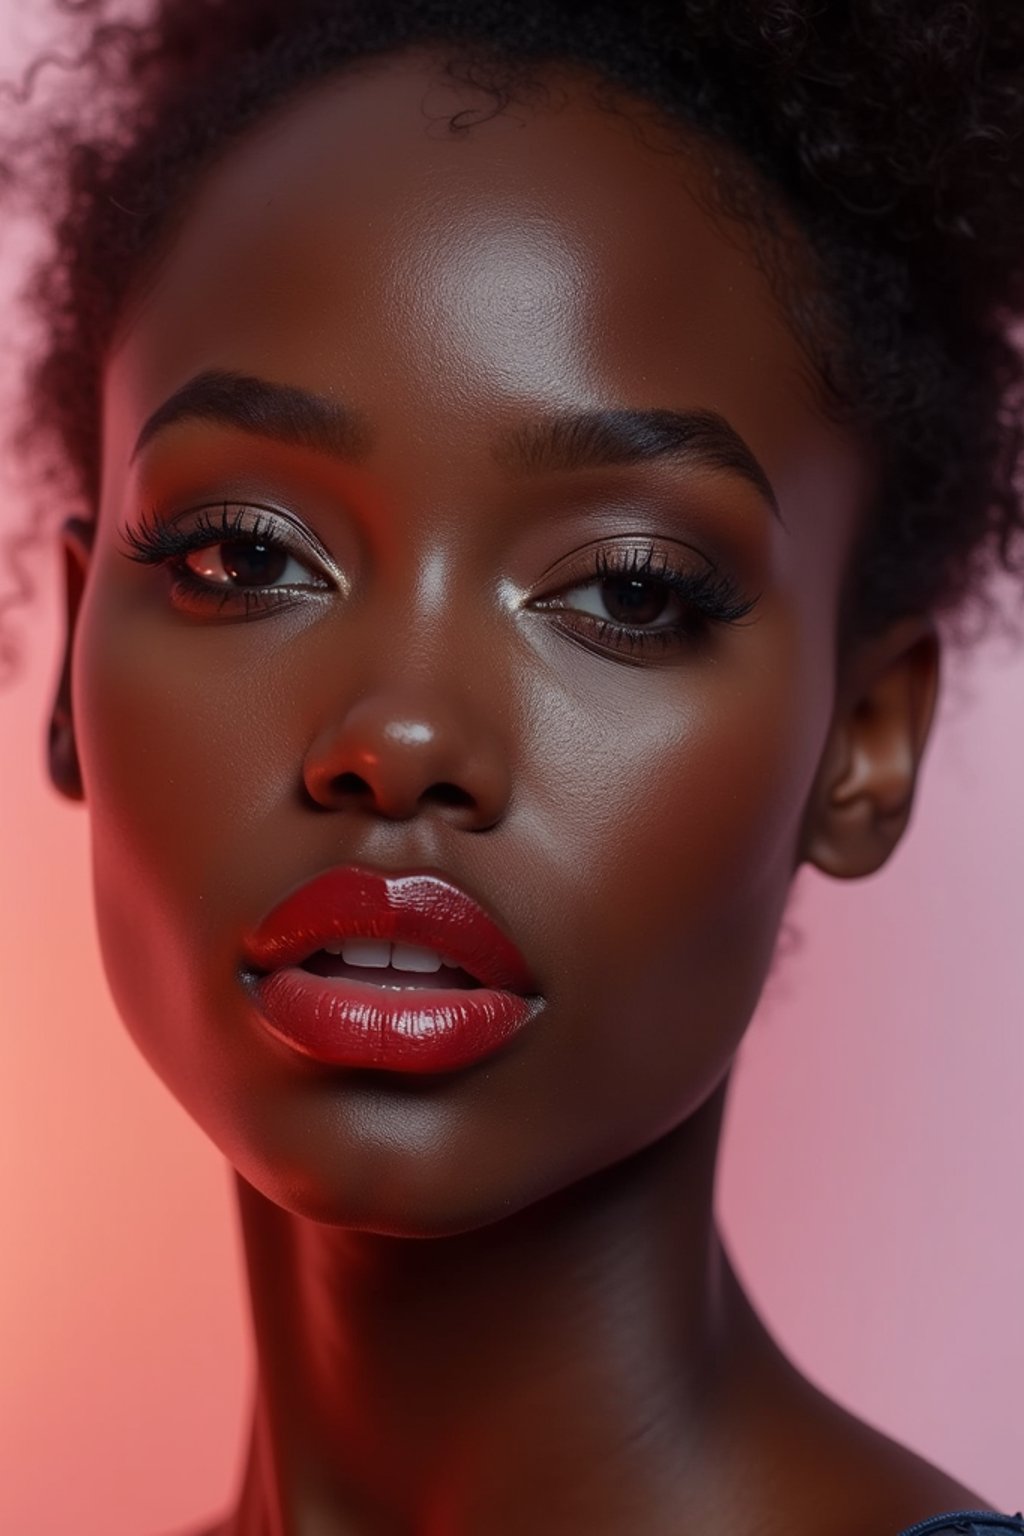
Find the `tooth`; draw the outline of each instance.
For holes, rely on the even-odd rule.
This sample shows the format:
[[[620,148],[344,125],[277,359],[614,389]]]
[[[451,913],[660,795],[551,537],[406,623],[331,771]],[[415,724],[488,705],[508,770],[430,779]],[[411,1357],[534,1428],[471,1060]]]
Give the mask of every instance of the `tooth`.
[[[390,942],[363,938],[349,938],[341,941],[340,952],[346,964],[378,968],[385,968],[390,964],[392,947]]]
[[[414,945],[395,943],[392,948],[391,965],[400,970],[418,972],[434,972],[441,968],[441,957],[434,951]]]
[[[341,955],[343,946],[341,939],[335,942],[325,943],[322,947],[324,952],[334,955]]]

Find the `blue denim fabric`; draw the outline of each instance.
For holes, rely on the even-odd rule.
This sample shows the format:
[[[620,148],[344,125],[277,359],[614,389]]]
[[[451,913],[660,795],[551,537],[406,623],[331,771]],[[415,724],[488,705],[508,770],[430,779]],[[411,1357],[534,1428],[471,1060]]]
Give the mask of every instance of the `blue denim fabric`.
[[[1014,1517],[979,1511],[959,1511],[926,1519],[904,1531],[899,1536],[1024,1536],[1024,1516],[1018,1512]]]

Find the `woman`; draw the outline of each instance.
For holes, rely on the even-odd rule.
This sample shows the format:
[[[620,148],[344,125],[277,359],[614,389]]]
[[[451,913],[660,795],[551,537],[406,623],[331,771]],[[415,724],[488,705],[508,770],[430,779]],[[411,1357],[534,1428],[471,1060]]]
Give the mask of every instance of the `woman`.
[[[768,973],[795,870],[807,863],[842,879],[877,871],[904,833],[938,692],[939,620],[976,599],[986,572],[1018,544],[1021,366],[1006,331],[1022,306],[1022,22],[1010,9],[934,6],[911,25],[890,5],[521,5],[165,0],[147,24],[94,33],[78,108],[95,141],[68,158],[59,125],[33,151],[66,168],[66,209],[35,293],[51,331],[31,384],[32,419],[60,447],[78,503],[63,522],[68,644],[49,737],[52,782],[89,809],[101,951],[115,1001],[146,1059],[236,1169],[260,1370],[245,1486],[215,1536],[338,1533],[827,1536],[1024,1527],[827,1401],[780,1355],[730,1269],[711,1216],[715,1157],[729,1070]]]

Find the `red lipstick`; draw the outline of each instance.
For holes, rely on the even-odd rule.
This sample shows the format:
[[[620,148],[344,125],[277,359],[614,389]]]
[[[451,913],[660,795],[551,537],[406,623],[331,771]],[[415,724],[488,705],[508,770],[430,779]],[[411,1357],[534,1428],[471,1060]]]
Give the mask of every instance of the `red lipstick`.
[[[533,976],[519,949],[477,902],[446,879],[421,871],[394,873],[349,866],[328,870],[294,891],[262,919],[243,945],[252,972],[247,981],[261,1022],[277,1037],[304,1055],[329,1065],[422,1073],[445,1072],[473,1064],[497,1052],[535,1016],[542,1004]],[[353,965],[337,964],[338,974],[319,974],[308,965],[330,961],[323,948],[356,939],[419,947],[444,958],[437,985],[425,984],[426,975],[384,968],[364,970],[365,979],[350,976]]]

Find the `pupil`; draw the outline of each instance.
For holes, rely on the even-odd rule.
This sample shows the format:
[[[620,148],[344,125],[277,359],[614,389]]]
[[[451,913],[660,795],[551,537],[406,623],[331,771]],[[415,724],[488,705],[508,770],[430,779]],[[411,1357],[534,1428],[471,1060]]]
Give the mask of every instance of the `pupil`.
[[[286,567],[288,556],[288,551],[265,544],[239,541],[222,545],[222,564],[225,571],[234,581],[244,584],[248,581],[256,585],[269,584],[280,577]]]
[[[603,599],[613,618],[626,623],[649,623],[660,617],[664,610],[668,597],[666,589],[648,580],[628,578],[612,580],[604,583]]]

